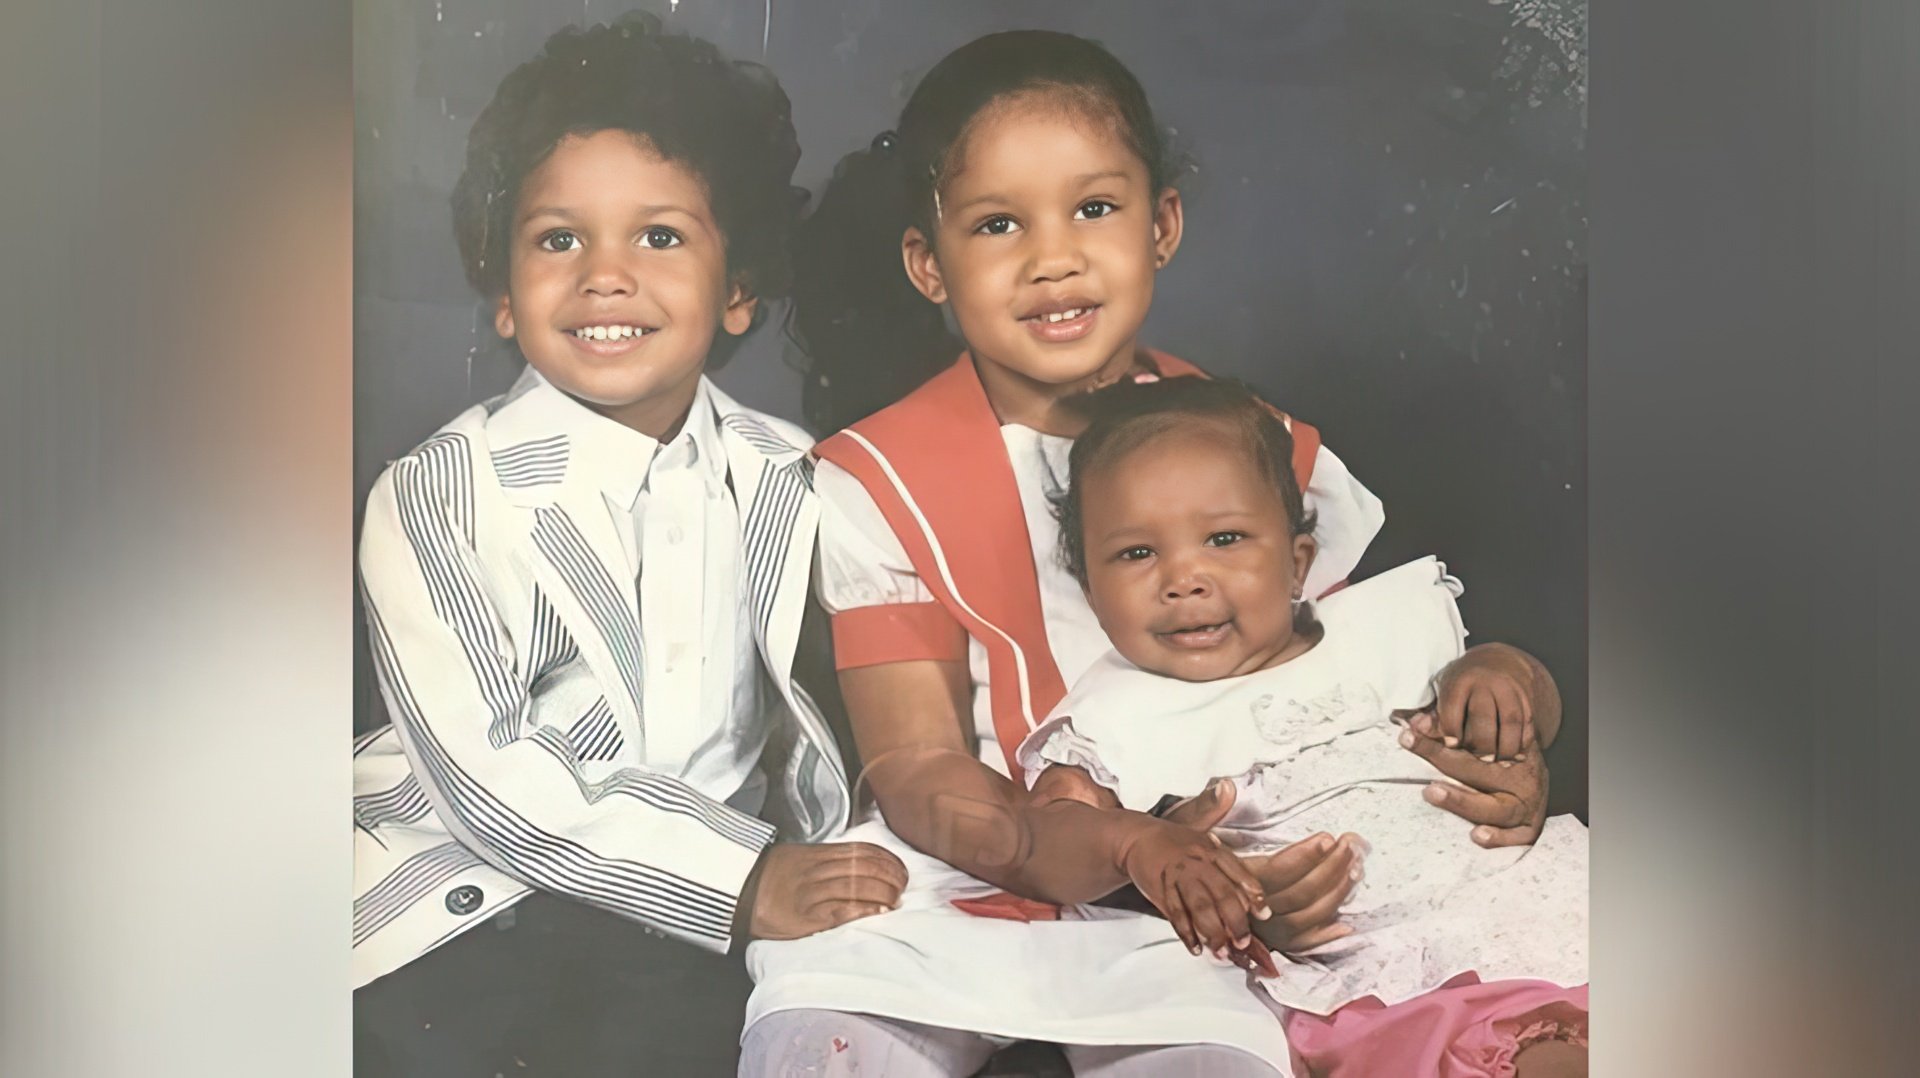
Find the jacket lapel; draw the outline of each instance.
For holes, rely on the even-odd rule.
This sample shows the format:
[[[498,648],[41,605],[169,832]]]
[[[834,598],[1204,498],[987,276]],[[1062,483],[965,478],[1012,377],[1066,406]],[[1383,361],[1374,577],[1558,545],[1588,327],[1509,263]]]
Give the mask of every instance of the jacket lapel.
[[[716,389],[712,389],[741,523],[741,567],[743,590],[751,605],[755,643],[784,696],[788,694],[797,639],[804,611],[819,511],[812,493],[812,462],[803,449],[740,408]]]
[[[605,506],[585,506],[577,513],[557,503],[530,507],[529,535],[536,578],[552,607],[602,684],[623,686],[624,692],[609,692],[606,697],[629,744],[644,752],[644,729],[641,692],[644,651],[634,605],[634,573],[625,570],[626,560]]]
[[[631,565],[604,496],[574,465],[578,449],[569,433],[547,413],[553,404],[540,395],[554,392],[529,371],[486,421],[492,466],[505,498],[520,511],[535,581],[600,682],[624,691],[608,691],[606,699],[627,742],[645,752],[642,698],[644,652],[636,611],[637,567]]]
[[[797,680],[796,657],[809,604],[809,589],[819,511],[812,489],[813,461],[802,446],[712,388],[741,524],[741,593],[751,605],[754,640],[771,678],[794,721],[794,739],[783,753],[768,749],[780,759],[778,785],[783,796],[768,803],[797,838],[821,841],[845,825],[851,809],[848,770],[821,700],[811,695]]]

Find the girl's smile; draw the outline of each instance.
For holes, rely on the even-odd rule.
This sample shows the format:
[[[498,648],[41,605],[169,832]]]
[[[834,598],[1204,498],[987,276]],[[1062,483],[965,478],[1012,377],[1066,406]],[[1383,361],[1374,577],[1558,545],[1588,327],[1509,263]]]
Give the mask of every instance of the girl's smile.
[[[1089,299],[1076,296],[1044,303],[1019,319],[1037,339],[1048,343],[1065,343],[1078,340],[1093,331],[1100,306]]]

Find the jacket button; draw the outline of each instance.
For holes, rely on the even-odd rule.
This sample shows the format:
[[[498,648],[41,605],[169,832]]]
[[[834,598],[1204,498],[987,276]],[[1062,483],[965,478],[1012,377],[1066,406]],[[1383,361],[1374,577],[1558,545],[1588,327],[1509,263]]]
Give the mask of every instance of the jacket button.
[[[478,909],[483,902],[484,894],[480,887],[472,885],[462,885],[449,892],[445,900],[446,910],[457,915],[467,915]]]

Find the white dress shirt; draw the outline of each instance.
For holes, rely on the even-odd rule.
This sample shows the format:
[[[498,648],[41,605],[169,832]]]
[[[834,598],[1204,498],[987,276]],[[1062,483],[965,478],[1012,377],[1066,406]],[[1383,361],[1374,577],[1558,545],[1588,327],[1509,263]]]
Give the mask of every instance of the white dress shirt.
[[[683,428],[665,444],[583,407],[577,408],[574,434],[582,465],[603,477],[602,493],[620,537],[628,568],[636,580],[644,667],[639,765],[678,778],[719,800],[733,799],[750,783],[768,732],[762,694],[763,667],[753,642],[751,615],[739,584],[739,517],[707,385],[703,378]],[[756,782],[738,808],[757,811],[759,787]]]

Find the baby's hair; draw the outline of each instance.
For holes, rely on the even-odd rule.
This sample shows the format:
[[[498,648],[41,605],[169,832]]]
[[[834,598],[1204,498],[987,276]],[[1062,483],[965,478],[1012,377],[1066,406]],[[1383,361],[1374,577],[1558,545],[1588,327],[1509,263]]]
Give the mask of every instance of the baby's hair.
[[[802,406],[806,419],[823,433],[837,430],[903,397],[953,360],[965,345],[948,329],[941,309],[917,292],[902,270],[901,235],[911,225],[933,238],[939,192],[961,165],[968,133],[977,119],[993,105],[1028,95],[1110,124],[1145,165],[1155,194],[1172,185],[1180,166],[1136,77],[1103,46],[1083,38],[1053,31],[1023,30],[985,35],[951,52],[922,78],[902,111],[897,128],[841,160],[816,209],[798,229],[791,332],[805,353]]]
[[[1061,526],[1059,555],[1064,565],[1084,589],[1088,580],[1081,497],[1085,479],[1167,432],[1199,422],[1231,435],[1263,477],[1279,492],[1293,534],[1312,534],[1317,516],[1305,509],[1303,494],[1293,469],[1294,442],[1286,425],[1247,387],[1237,381],[1186,376],[1141,383],[1125,381],[1070,402],[1090,423],[1070,449],[1068,489],[1054,507]]]
[[[453,222],[466,277],[483,298],[492,300],[506,293],[515,209],[522,183],[566,136],[618,129],[644,139],[655,153],[690,170],[702,183],[725,241],[729,281],[762,300],[784,296],[791,286],[790,243],[805,193],[789,182],[800,155],[788,98],[769,70],[757,64],[727,60],[711,42],[663,30],[658,15],[633,11],[604,26],[563,28],[547,40],[540,54],[508,74],[470,130],[465,167],[452,193]],[[740,337],[718,334],[709,366],[722,365],[739,343]]]

